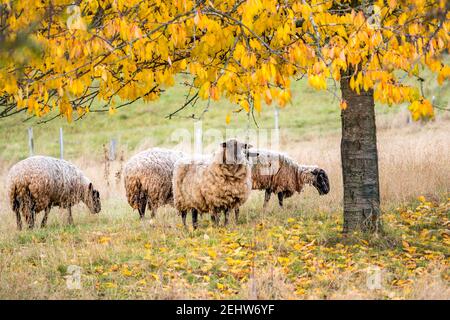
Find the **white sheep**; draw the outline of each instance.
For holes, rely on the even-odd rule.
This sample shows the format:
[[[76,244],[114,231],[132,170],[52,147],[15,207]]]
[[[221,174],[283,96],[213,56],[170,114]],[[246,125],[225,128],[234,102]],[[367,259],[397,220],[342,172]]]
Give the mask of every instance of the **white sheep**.
[[[173,171],[175,162],[184,156],[182,152],[156,148],[152,148],[134,155],[126,164],[124,168],[124,181],[127,199],[131,207],[138,210],[141,219],[144,218],[147,204],[152,213],[152,217],[154,217],[159,206],[173,203],[172,182]]]
[[[100,212],[101,208],[100,196],[98,191],[94,189],[92,184],[88,178],[75,166],[67,161],[45,156],[33,156],[19,162],[10,169],[8,176],[8,187],[10,204],[12,209],[16,213],[17,226],[20,231],[22,229],[21,212],[24,217],[30,229],[34,227],[36,214],[45,209],[45,213],[41,223],[41,227],[45,227],[50,209],[54,206],[68,209],[68,223],[73,224],[71,207],[80,202],[84,202],[92,213],[96,213]]]
[[[265,190],[265,197],[263,207],[266,207],[270,199],[271,193],[277,193],[280,207],[283,207],[283,199],[291,196],[296,192],[301,192],[305,184],[313,185],[318,191],[320,195],[328,194],[330,188],[328,176],[324,170],[316,166],[310,166],[300,165],[292,159],[284,154],[272,151],[258,150],[250,158],[252,165],[252,188],[255,190]]]
[[[231,209],[235,209],[236,221],[239,213],[239,208],[248,198],[251,191],[251,167],[245,156],[243,151],[250,146],[233,139],[222,143],[219,148],[211,157],[202,159],[188,158],[179,160],[175,165],[173,181],[174,206],[181,214],[184,226],[186,226],[186,216],[188,211],[192,211],[192,220],[194,229],[197,228],[197,221],[198,213],[211,213],[211,217],[215,224],[219,225],[219,215],[222,210],[225,214],[225,226],[228,222],[228,214]]]

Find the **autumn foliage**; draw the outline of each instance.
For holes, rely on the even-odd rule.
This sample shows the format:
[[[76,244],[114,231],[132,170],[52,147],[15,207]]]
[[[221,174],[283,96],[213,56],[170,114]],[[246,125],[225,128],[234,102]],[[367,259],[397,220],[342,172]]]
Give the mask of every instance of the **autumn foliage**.
[[[91,111],[108,111],[113,114],[116,109],[140,99],[147,101],[156,100],[166,87],[174,84],[176,73],[192,74],[192,82],[186,83],[190,94],[185,104],[194,104],[198,99],[217,100],[224,97],[244,111],[261,110],[262,102],[284,106],[291,100],[291,80],[307,77],[310,85],[319,90],[326,90],[335,95],[341,75],[351,69],[350,87],[357,92],[373,88],[376,101],[388,104],[409,103],[413,119],[433,116],[433,106],[421,90],[422,73],[426,68],[436,74],[439,83],[450,77],[450,67],[442,62],[442,55],[450,49],[450,24],[449,3],[444,0],[402,0],[374,1],[371,5],[357,1],[304,1],[248,0],[208,1],[174,0],[141,1],[135,0],[77,1],[75,5],[69,0],[35,1],[16,1],[0,0],[0,117],[26,110],[29,114],[41,117],[55,110],[70,121]],[[346,101],[340,101],[340,108],[346,108]]]

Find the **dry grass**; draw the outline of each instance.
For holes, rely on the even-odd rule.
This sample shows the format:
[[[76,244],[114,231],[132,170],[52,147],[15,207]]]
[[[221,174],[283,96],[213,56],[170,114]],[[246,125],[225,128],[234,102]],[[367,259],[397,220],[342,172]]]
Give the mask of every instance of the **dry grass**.
[[[294,298],[415,298],[422,299],[439,298],[450,299],[448,276],[448,247],[433,244],[431,251],[441,251],[445,259],[424,267],[427,271],[413,275],[411,285],[400,288],[388,284],[383,290],[367,290],[365,270],[372,255],[385,259],[389,250],[402,251],[400,243],[403,235],[393,230],[381,244],[370,242],[367,249],[348,247],[359,271],[340,272],[333,278],[320,280],[321,260],[335,262],[322,250],[343,240],[340,235],[342,187],[338,135],[327,135],[283,145],[293,157],[306,164],[318,164],[330,174],[331,193],[321,198],[310,188],[302,195],[288,199],[284,208],[280,211],[272,199],[268,212],[262,212],[262,193],[254,192],[242,211],[242,218],[239,225],[217,230],[212,229],[206,216],[201,219],[200,230],[193,233],[183,230],[173,208],[159,210],[157,221],[138,222],[138,214],[128,207],[121,182],[117,184],[113,175],[120,167],[119,161],[110,164],[109,187],[105,181],[103,165],[94,159],[82,158],[74,161],[93,181],[102,194],[103,210],[99,216],[90,216],[84,206],[77,206],[74,211],[75,227],[64,226],[64,212],[54,207],[50,215],[48,228],[41,230],[16,232],[14,218],[7,204],[4,183],[0,185],[0,298],[158,298],[162,299],[197,298],[258,298],[267,299]],[[450,121],[444,120],[424,125],[416,124],[393,127],[383,122],[378,136],[379,146],[380,172],[382,202],[385,212],[414,201],[418,195],[426,195],[428,199],[441,201],[450,191]],[[279,226],[283,237],[289,238],[295,230],[298,239],[321,245],[313,252],[315,265],[301,264],[287,267],[279,257],[289,259],[293,253],[291,246],[273,236]],[[67,266],[73,264],[83,267],[83,290],[68,290],[64,278]],[[250,248],[263,252],[274,245],[273,264],[262,263],[253,269],[243,262],[252,254]],[[391,278],[405,278],[403,267],[393,260],[384,260]],[[227,264],[232,253],[244,263],[233,277],[233,265]],[[4,181],[9,163],[0,163],[0,181]],[[234,246],[237,242],[247,255],[240,258]],[[318,281],[307,285],[301,281],[305,275]],[[299,223],[302,230],[291,229],[291,223]],[[317,275],[311,274],[312,267],[318,268]],[[296,222],[286,223],[292,216]],[[217,252],[216,258],[209,250]]]
[[[443,120],[424,125],[417,123],[381,130],[378,134],[379,167],[380,175],[380,190],[383,204],[386,209],[409,201],[422,194],[433,196],[443,195],[450,191],[450,121]],[[332,191],[326,199],[311,195],[316,207],[319,202],[324,210],[328,208],[339,209],[341,205],[342,193],[342,185],[340,155],[340,136],[333,135],[321,137],[308,141],[296,143],[294,147],[286,148],[293,157],[306,164],[317,164],[324,168],[330,175]]]
[[[287,278],[282,269],[278,267],[271,266],[266,268],[254,270],[251,274],[249,281],[243,285],[240,294],[243,299],[250,299],[255,300],[257,299],[266,300],[283,299],[281,300],[295,299],[295,287]]]

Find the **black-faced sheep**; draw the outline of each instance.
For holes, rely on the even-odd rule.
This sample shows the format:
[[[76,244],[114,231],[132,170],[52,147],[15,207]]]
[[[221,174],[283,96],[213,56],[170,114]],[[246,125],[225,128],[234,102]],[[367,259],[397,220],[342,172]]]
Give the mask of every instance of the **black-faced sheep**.
[[[152,213],[152,217],[154,217],[159,206],[173,203],[172,182],[173,171],[175,162],[184,156],[182,152],[158,148],[154,148],[139,153],[133,156],[126,164],[124,168],[124,181],[127,199],[131,207],[138,210],[141,219],[144,218],[147,204]]]
[[[219,214],[223,211],[225,215],[225,226],[228,222],[228,214],[231,209],[235,209],[236,220],[239,212],[239,206],[243,204],[248,198],[251,191],[251,167],[244,154],[244,150],[248,148],[246,144],[233,139],[222,143],[218,149],[211,157],[199,159],[191,158],[182,159],[177,162],[175,166],[173,180],[174,204],[175,208],[180,212],[185,226],[187,212],[192,211],[193,228],[197,228],[197,221],[198,213],[211,213],[211,217],[215,224],[219,225]]]
[[[71,207],[81,201],[84,202],[92,213],[96,213],[100,212],[101,208],[100,196],[98,191],[94,189],[92,184],[88,178],[75,166],[67,161],[45,156],[33,156],[17,163],[9,170],[8,181],[9,200],[12,210],[16,213],[17,226],[19,230],[22,228],[21,213],[24,217],[30,229],[34,227],[36,214],[45,209],[45,213],[41,223],[41,227],[45,227],[51,207],[56,206],[68,209],[68,223],[73,225]]]
[[[287,156],[273,151],[257,150],[257,156],[250,156],[250,160],[252,164],[252,188],[255,190],[265,190],[264,207],[266,207],[272,193],[277,194],[280,207],[283,207],[283,199],[291,196],[296,192],[301,192],[305,184],[313,185],[321,195],[327,194],[330,189],[328,176],[324,170],[316,166],[310,166],[300,165]]]

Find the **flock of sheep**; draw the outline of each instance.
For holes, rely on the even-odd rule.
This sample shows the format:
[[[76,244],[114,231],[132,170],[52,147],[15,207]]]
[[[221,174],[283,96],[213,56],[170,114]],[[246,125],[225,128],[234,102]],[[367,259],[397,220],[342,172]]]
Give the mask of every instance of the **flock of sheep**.
[[[316,166],[301,166],[285,155],[271,151],[253,150],[251,145],[232,139],[222,143],[212,155],[195,157],[191,157],[181,152],[165,149],[153,148],[134,155],[126,164],[124,170],[124,182],[128,202],[133,209],[137,209],[141,218],[145,216],[146,207],[155,215],[158,207],[167,204],[173,205],[181,215],[183,223],[186,227],[186,217],[188,212],[192,212],[192,222],[194,229],[198,227],[198,214],[209,213],[214,223],[218,226],[221,212],[224,212],[224,225],[228,224],[229,211],[234,210],[237,222],[240,207],[248,198],[252,189],[265,190],[264,208],[273,192],[278,195],[279,206],[283,206],[283,199],[301,191],[305,184],[313,185],[321,195],[330,192],[329,181],[326,172]],[[17,163],[10,169],[8,177],[8,188],[10,204],[16,216],[18,230],[22,229],[22,215],[30,229],[34,227],[37,213],[45,211],[40,227],[45,227],[50,209],[54,206],[68,209],[68,223],[73,224],[71,208],[82,200],[93,214],[101,211],[100,195],[91,182],[77,167],[67,161],[45,156],[33,156]]]

